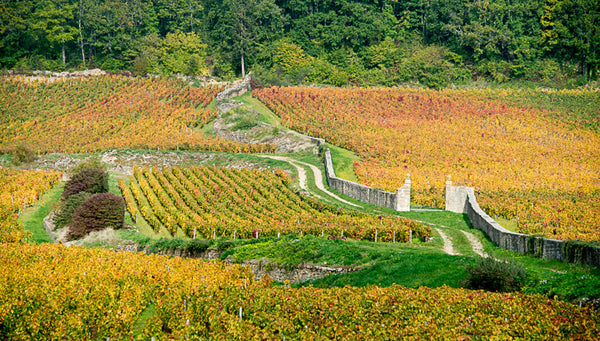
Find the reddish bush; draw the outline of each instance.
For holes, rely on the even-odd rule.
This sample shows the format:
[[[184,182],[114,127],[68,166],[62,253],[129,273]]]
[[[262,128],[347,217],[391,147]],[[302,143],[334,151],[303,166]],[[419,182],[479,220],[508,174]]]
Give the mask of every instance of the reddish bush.
[[[80,239],[92,231],[99,231],[108,228],[119,229],[123,227],[124,223],[125,202],[122,198],[111,193],[99,193],[92,196],[83,202],[74,212],[67,237],[68,240]]]
[[[66,183],[62,195],[62,199],[65,200],[72,195],[81,192],[87,192],[91,194],[108,192],[108,174],[106,171],[99,169],[85,169],[80,172],[73,175],[71,179]]]

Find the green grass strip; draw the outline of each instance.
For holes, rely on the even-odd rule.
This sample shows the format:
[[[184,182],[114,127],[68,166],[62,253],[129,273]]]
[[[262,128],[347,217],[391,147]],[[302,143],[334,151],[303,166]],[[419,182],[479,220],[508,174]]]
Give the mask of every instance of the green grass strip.
[[[280,118],[272,112],[272,111],[256,98],[252,97],[251,93],[248,92],[240,96],[233,98],[233,99],[241,102],[251,107],[259,113],[259,120],[263,122],[267,123],[279,128],[284,128],[280,122]]]
[[[40,243],[45,243],[52,242],[51,238],[47,234],[42,220],[55,208],[57,203],[60,199],[64,186],[64,182],[60,182],[51,189],[38,201],[31,207],[24,210],[18,220],[24,225],[25,230],[32,232],[33,235],[31,239],[33,242]]]

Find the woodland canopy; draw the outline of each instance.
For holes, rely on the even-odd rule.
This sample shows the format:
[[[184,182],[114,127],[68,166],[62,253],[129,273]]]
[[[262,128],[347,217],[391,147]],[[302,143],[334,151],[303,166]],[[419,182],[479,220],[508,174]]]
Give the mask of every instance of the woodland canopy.
[[[500,83],[512,80],[543,82],[554,85],[575,86],[597,78],[600,61],[600,3],[596,0],[409,0],[405,1],[379,0],[362,1],[334,0],[137,0],[17,0],[0,2],[0,68],[24,70],[62,70],[97,67],[110,71],[128,70],[140,75],[145,73],[208,75],[227,79],[253,70],[265,84],[327,83],[334,85],[387,85],[416,81],[433,88],[480,78]]]

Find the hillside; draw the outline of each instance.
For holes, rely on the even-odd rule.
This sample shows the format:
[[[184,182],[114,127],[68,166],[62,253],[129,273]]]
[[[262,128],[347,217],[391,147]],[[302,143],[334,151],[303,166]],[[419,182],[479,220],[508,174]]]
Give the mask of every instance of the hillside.
[[[234,99],[243,104],[230,115],[213,112],[212,90],[190,87],[178,80],[111,77],[31,84],[17,79],[0,81],[8,99],[2,101],[3,153],[0,157],[1,202],[0,285],[0,338],[51,339],[200,338],[380,339],[385,338],[430,339],[442,338],[595,339],[600,323],[595,303],[599,297],[600,270],[586,266],[551,261],[505,251],[492,244],[481,231],[472,229],[466,216],[412,203],[411,212],[399,212],[357,201],[320,184],[324,180],[322,150],[331,148],[337,174],[362,180],[360,165],[368,161],[372,171],[386,164],[373,162],[374,155],[391,156],[396,151],[382,143],[361,148],[368,141],[342,124],[357,121],[364,132],[373,129],[369,122],[381,122],[395,113],[385,109],[386,97],[364,102],[380,104],[378,121],[376,112],[352,107],[361,101],[339,102],[339,92],[364,90],[322,89],[264,89],[267,94],[295,92],[285,100],[260,102],[249,94]],[[62,209],[60,173],[68,177],[84,165],[108,170],[108,192],[123,196],[127,210],[124,227],[91,233],[82,239],[68,242],[54,232],[68,247],[52,243],[42,220],[51,210]],[[478,101],[477,92],[454,93],[424,90],[378,89],[374,93],[408,91],[409,109],[428,104],[431,97],[452,94],[438,103],[452,107],[452,100]],[[587,136],[593,141],[596,132],[582,121],[596,114],[575,108],[582,116],[569,116],[552,141]],[[305,268],[339,273],[298,283],[284,277],[274,283],[268,274],[259,279],[241,263],[261,266],[264,273],[297,273]],[[490,92],[488,105],[501,111],[493,117],[506,126],[529,108],[515,104],[520,98],[504,103]],[[304,106],[294,101],[302,91],[316,91],[304,99],[330,101],[327,117],[304,118]],[[283,135],[287,145],[302,139],[304,148],[292,152],[273,154],[280,148],[264,142]],[[340,125],[325,145],[303,134],[318,135],[325,130],[312,129],[326,122]],[[78,117],[95,117],[85,134],[73,134],[79,127],[69,123]],[[487,286],[475,278],[491,268],[498,281],[499,286]],[[415,133],[427,121],[395,120]],[[364,112],[365,121],[334,111],[338,108]],[[214,129],[217,120],[229,120],[216,128],[238,132],[220,137]],[[304,126],[286,116],[287,105],[293,105],[295,116]],[[394,179],[388,175],[367,180],[369,184]],[[386,130],[378,130],[371,138],[386,137]],[[410,171],[417,180],[420,169],[416,167]],[[461,123],[458,113],[448,121]],[[191,259],[210,255],[211,260]],[[447,125],[439,114],[440,127]],[[269,129],[251,131],[269,124]],[[310,110],[316,115],[327,110]],[[436,160],[418,159],[425,164]],[[554,193],[556,200],[566,199]]]

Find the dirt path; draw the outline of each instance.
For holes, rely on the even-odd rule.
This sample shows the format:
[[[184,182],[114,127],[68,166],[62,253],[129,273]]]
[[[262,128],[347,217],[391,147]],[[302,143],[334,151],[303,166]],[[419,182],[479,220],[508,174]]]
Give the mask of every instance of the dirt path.
[[[488,257],[488,256],[483,250],[483,245],[479,239],[476,236],[469,232],[462,230],[461,232],[466,236],[469,241],[474,252],[476,253],[482,257]]]
[[[321,170],[315,166],[307,163],[291,159],[291,158],[281,156],[265,155],[260,156],[287,162],[291,164],[298,169],[299,176],[300,188],[309,191],[307,184],[307,179],[305,170],[301,165],[309,167],[312,171],[314,175],[315,180],[315,184],[317,188],[336,200],[352,206],[359,207],[360,206],[350,202],[343,199],[331,192],[326,189],[322,180],[323,176]],[[314,193],[311,193],[314,195],[321,198],[321,197]]]
[[[299,184],[300,188],[304,190],[309,191],[307,183],[307,179],[306,170],[302,167],[299,166],[293,162],[288,162],[291,164],[298,170]]]
[[[445,252],[450,255],[460,255],[460,253],[456,252],[453,247],[452,241],[441,229],[437,228],[434,229],[440,234],[440,235],[444,243],[443,250]]]

